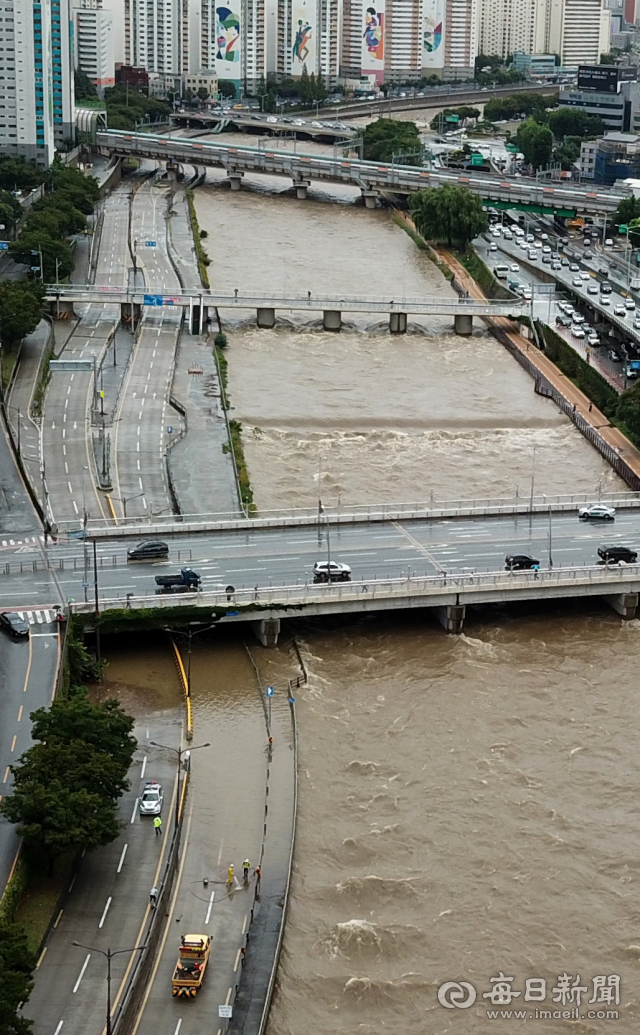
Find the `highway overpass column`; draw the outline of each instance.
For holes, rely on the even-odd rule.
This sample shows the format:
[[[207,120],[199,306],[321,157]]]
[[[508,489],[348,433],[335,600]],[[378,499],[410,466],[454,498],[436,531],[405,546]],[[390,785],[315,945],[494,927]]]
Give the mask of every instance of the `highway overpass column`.
[[[380,192],[374,189],[368,189],[362,188],[361,193],[364,200],[365,206],[368,209],[375,209]]]
[[[276,321],[274,308],[262,307],[257,308],[257,327],[263,329],[270,329],[274,327]]]
[[[228,171],[228,178],[230,185],[230,189],[233,191],[239,191],[241,188],[241,181],[244,175],[244,173],[240,171]]]
[[[307,192],[310,185],[310,180],[294,180],[294,185],[297,199],[304,200],[307,198]]]
[[[448,633],[457,634],[462,632],[466,609],[464,604],[452,604],[443,606],[436,607],[436,614],[440,623]]]
[[[262,645],[267,648],[274,648],[277,646],[281,623],[279,619],[270,618],[251,622],[252,627],[257,638]]]
[[[171,161],[166,161],[166,171],[167,179],[172,182],[174,182],[178,179],[179,165]]]
[[[472,334],[473,319],[471,315],[463,313],[454,315],[454,330],[457,335],[468,336]]]
[[[391,334],[401,334],[406,333],[407,327],[407,314],[400,312],[391,312],[389,318],[389,329]]]
[[[325,330],[337,332],[341,331],[341,311],[327,310],[323,312],[323,326]]]
[[[620,593],[618,594],[606,595],[604,598],[614,610],[626,620],[630,620],[635,618],[638,604],[638,593]]]

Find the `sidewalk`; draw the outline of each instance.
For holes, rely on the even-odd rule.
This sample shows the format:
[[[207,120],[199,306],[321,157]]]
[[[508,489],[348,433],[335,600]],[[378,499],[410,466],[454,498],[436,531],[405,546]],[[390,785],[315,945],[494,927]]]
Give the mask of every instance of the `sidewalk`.
[[[488,326],[496,325],[506,334],[512,343],[540,373],[554,387],[582,418],[588,424],[620,455],[635,474],[640,478],[640,452],[591,402],[588,397],[575,386],[571,380],[559,371],[555,364],[520,334],[514,331],[512,322],[507,318],[483,318]],[[455,274],[456,279],[468,292],[471,297],[480,300],[486,297],[477,284],[455,257],[448,251],[442,248],[435,249],[442,260]]]
[[[19,438],[20,452],[29,481],[36,494],[41,496],[40,447],[40,425],[30,417],[31,406],[50,332],[50,325],[46,320],[42,320],[34,332],[23,340],[19,360],[11,390],[7,400],[7,413],[14,435]]]

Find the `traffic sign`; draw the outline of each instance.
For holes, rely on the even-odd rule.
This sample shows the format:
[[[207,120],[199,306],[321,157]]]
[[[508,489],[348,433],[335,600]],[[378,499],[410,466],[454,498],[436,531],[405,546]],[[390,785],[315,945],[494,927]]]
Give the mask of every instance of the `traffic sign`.
[[[626,224],[622,224],[618,226],[618,232],[621,234],[626,234],[629,228]]]
[[[75,372],[82,371],[93,371],[95,365],[93,359],[78,359],[74,360],[69,359],[65,360],[51,360],[49,364],[49,368],[51,372],[60,371],[71,371]]]
[[[273,697],[275,693],[275,690],[273,686],[268,686],[266,689],[266,693],[267,697]]]
[[[153,295],[143,294],[143,304],[149,306],[162,306],[163,302],[163,295]]]
[[[232,1018],[233,1013],[232,1010],[232,1006],[227,1004],[221,1004],[218,1008],[218,1014],[219,1018]]]
[[[156,246],[156,241],[146,241],[144,246],[151,248],[155,248]]]
[[[8,248],[8,242],[2,241],[0,241],[0,250],[7,250]]]
[[[171,426],[167,426],[166,430],[168,434],[172,434],[173,432],[173,427]]]

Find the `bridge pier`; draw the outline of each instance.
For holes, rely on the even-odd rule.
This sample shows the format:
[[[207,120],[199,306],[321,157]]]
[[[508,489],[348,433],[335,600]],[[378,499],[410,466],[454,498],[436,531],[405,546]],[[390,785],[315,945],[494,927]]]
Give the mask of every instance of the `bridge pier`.
[[[266,648],[274,648],[277,646],[281,625],[280,619],[274,618],[269,619],[263,619],[251,622],[252,627],[255,634],[260,643]]]
[[[473,318],[471,315],[464,313],[459,313],[454,316],[454,332],[459,335],[464,336],[468,336],[472,334],[473,322]]]
[[[171,161],[167,161],[165,166],[166,170],[167,179],[171,182],[177,181],[178,177],[179,169],[179,165]]]
[[[54,319],[65,319],[68,317],[73,317],[74,313],[73,302],[56,300],[55,302],[49,302],[49,311]]]
[[[339,332],[341,329],[341,312],[334,310],[325,310],[323,313],[323,328],[328,331]]]
[[[389,329],[391,334],[401,334],[406,333],[407,327],[407,314],[402,312],[391,312],[389,315]]]
[[[238,171],[228,171],[228,179],[231,191],[239,191],[241,188],[241,181],[244,175],[244,172]]]
[[[607,595],[603,597],[609,605],[620,615],[627,620],[635,619],[639,596],[637,593],[620,593],[618,594]]]
[[[257,327],[261,329],[271,329],[276,325],[275,308],[262,307],[257,309]]]
[[[310,187],[310,180],[294,180],[293,184],[296,192],[296,198],[300,200],[306,200],[308,188]]]
[[[458,634],[462,632],[466,609],[465,604],[453,604],[436,607],[436,614],[439,621],[447,633]]]
[[[361,194],[367,209],[375,209],[377,204],[377,200],[381,194],[378,190],[372,189],[361,188]]]

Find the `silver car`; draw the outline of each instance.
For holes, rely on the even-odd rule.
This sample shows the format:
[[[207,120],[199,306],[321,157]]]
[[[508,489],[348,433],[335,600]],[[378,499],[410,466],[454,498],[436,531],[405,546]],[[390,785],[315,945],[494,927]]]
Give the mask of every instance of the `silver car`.
[[[596,520],[613,521],[615,517],[615,508],[606,505],[602,503],[598,503],[579,508],[578,515],[580,520]]]
[[[351,567],[345,563],[320,561],[315,563],[313,568],[314,582],[349,581],[351,578]]]

